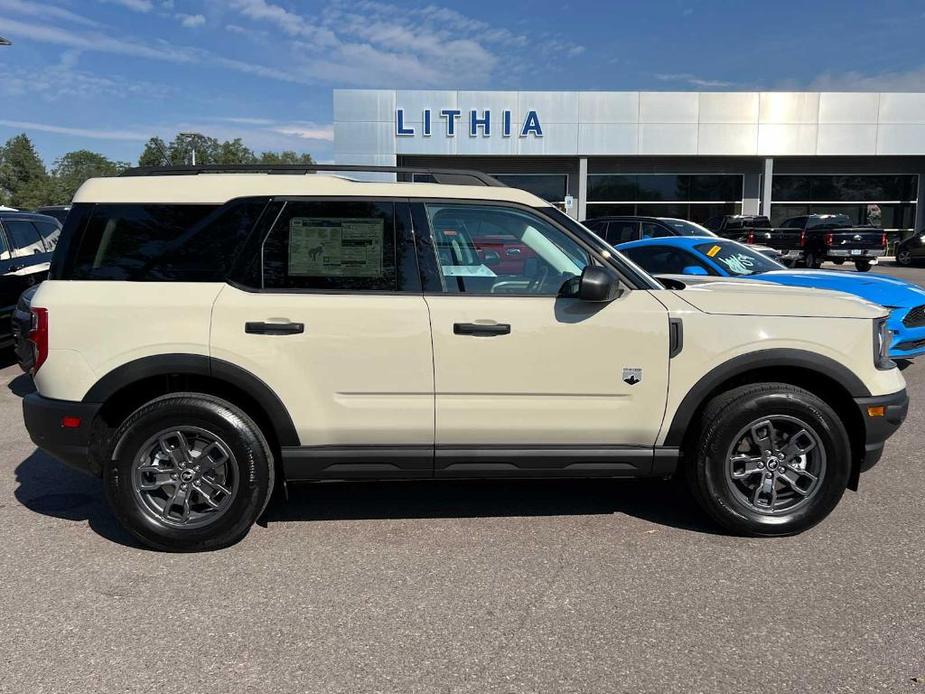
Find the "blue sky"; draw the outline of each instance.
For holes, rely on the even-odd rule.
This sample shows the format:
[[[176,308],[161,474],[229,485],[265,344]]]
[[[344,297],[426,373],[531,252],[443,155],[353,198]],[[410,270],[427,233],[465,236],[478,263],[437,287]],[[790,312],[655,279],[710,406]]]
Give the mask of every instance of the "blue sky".
[[[224,139],[241,136],[252,149],[293,149],[311,152],[319,162],[332,159],[332,88],[636,89],[679,90],[742,89],[925,90],[925,3],[894,0],[790,1],[676,0],[506,3],[495,0],[396,2],[361,0],[0,0],[0,33],[15,44],[0,48],[0,141],[25,130],[49,163],[66,151],[87,147],[121,160],[135,161],[147,137],[195,130]]]

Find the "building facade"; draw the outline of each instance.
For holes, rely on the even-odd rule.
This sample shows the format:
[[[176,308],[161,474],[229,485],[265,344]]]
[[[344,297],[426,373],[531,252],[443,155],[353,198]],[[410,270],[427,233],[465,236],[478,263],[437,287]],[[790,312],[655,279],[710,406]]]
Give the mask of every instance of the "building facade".
[[[334,94],[335,163],[343,164],[480,169],[559,205],[579,221],[614,213],[680,217],[702,222],[719,213],[767,214],[776,224],[788,217],[808,213],[846,213],[856,223],[873,223],[897,237],[925,226],[925,217],[916,204],[925,184],[925,93],[721,92],[548,92],[336,90]]]

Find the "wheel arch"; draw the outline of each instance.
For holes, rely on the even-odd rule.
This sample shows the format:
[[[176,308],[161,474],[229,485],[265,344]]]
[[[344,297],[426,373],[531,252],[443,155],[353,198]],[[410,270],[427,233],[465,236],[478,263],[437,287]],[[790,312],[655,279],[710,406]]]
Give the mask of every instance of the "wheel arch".
[[[698,435],[698,424],[700,415],[709,402],[718,395],[738,386],[764,382],[780,382],[801,387],[815,394],[832,406],[844,423],[850,441],[852,454],[852,471],[848,488],[857,489],[861,466],[865,454],[864,423],[853,398],[870,397],[870,391],[858,377],[843,365],[830,358],[807,351],[790,349],[771,349],[739,356],[717,366],[700,379],[689,391],[674,414],[663,445],[680,447],[682,451],[687,450]]]
[[[128,362],[107,373],[92,386],[83,398],[83,402],[101,404],[97,419],[99,428],[113,430],[133,411],[153,398],[173,392],[200,392],[222,398],[239,407],[259,425],[278,459],[280,446],[300,446],[296,430],[288,411],[276,393],[264,382],[252,373],[233,364],[203,355],[187,354],[166,354],[142,358]]]

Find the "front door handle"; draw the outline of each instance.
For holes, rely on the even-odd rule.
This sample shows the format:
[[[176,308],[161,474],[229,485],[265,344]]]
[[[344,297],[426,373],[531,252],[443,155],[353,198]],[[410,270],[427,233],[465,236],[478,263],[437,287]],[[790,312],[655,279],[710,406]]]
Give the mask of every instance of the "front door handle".
[[[245,322],[245,333],[250,334],[283,335],[300,334],[304,333],[304,324],[292,322]]]
[[[493,323],[489,324],[473,323],[454,323],[454,334],[459,335],[475,335],[494,336],[510,334],[511,330],[510,324]]]

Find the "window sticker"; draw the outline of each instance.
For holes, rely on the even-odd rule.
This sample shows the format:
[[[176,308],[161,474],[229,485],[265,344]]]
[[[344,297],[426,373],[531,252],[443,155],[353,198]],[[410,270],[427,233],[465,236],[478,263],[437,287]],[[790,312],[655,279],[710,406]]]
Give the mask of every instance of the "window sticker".
[[[753,274],[754,259],[746,254],[741,253],[725,258],[720,258],[719,261],[725,265],[732,273],[739,275],[746,275]]]
[[[498,277],[491,269],[484,265],[441,265],[442,274],[446,277]]]
[[[290,220],[289,239],[288,272],[290,276],[345,277],[383,277],[383,259],[384,219],[324,218],[294,217]]]
[[[721,251],[721,247],[717,245],[715,245],[707,251],[707,256],[711,258],[715,256]]]

